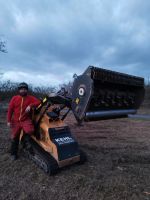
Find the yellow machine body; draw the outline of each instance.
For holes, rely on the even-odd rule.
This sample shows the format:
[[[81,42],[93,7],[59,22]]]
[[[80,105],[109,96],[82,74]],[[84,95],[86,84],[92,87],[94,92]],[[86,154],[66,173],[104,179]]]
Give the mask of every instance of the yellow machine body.
[[[52,155],[57,162],[59,166],[60,167],[64,167],[64,166],[72,164],[80,161],[80,156],[79,154],[76,156],[62,160],[60,162],[58,155],[58,149],[56,145],[51,139],[49,134],[49,130],[51,129],[60,130],[68,126],[60,119],[54,120],[50,118],[47,114],[44,114],[44,115],[41,120],[38,131],[39,131],[39,139],[35,138],[37,137],[33,135],[32,137],[44,150]],[[52,112],[53,106],[52,108],[50,107],[47,112]],[[35,116],[35,121],[37,121],[39,117],[39,115],[37,116]],[[61,136],[59,137],[59,133],[57,134],[58,138],[62,139],[61,138]]]

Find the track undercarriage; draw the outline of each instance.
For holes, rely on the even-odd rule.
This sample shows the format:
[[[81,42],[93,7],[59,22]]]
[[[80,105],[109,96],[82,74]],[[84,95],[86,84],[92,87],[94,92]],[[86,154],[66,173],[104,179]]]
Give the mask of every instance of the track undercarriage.
[[[50,175],[56,174],[59,168],[59,167],[56,160],[48,153],[42,148],[31,138],[29,140],[24,142],[24,138],[22,141],[23,145],[23,151],[26,157],[31,160],[46,173]]]

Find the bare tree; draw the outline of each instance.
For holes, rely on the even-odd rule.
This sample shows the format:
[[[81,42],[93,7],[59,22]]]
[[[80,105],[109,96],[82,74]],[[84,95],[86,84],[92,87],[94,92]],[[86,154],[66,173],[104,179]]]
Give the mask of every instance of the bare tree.
[[[150,85],[150,78],[149,75],[147,81],[148,79],[147,84],[149,87]]]
[[[7,53],[6,46],[6,42],[1,40],[0,38],[0,52]]]

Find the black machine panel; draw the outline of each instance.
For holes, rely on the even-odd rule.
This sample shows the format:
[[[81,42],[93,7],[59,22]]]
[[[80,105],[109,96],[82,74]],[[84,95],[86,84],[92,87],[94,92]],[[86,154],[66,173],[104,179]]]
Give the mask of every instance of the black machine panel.
[[[67,159],[72,157],[77,156],[79,155],[79,151],[78,144],[74,137],[71,134],[70,130],[68,126],[64,126],[66,127],[54,128],[50,128],[49,131],[49,135],[54,144],[57,146],[58,154],[59,161]]]

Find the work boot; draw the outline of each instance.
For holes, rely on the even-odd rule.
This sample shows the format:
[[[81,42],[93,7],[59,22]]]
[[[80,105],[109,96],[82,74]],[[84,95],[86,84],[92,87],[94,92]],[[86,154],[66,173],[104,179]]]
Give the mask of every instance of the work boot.
[[[17,156],[18,149],[19,143],[19,137],[15,137],[17,138],[13,138],[11,142],[11,151],[10,149],[11,155],[15,156],[13,155]]]

